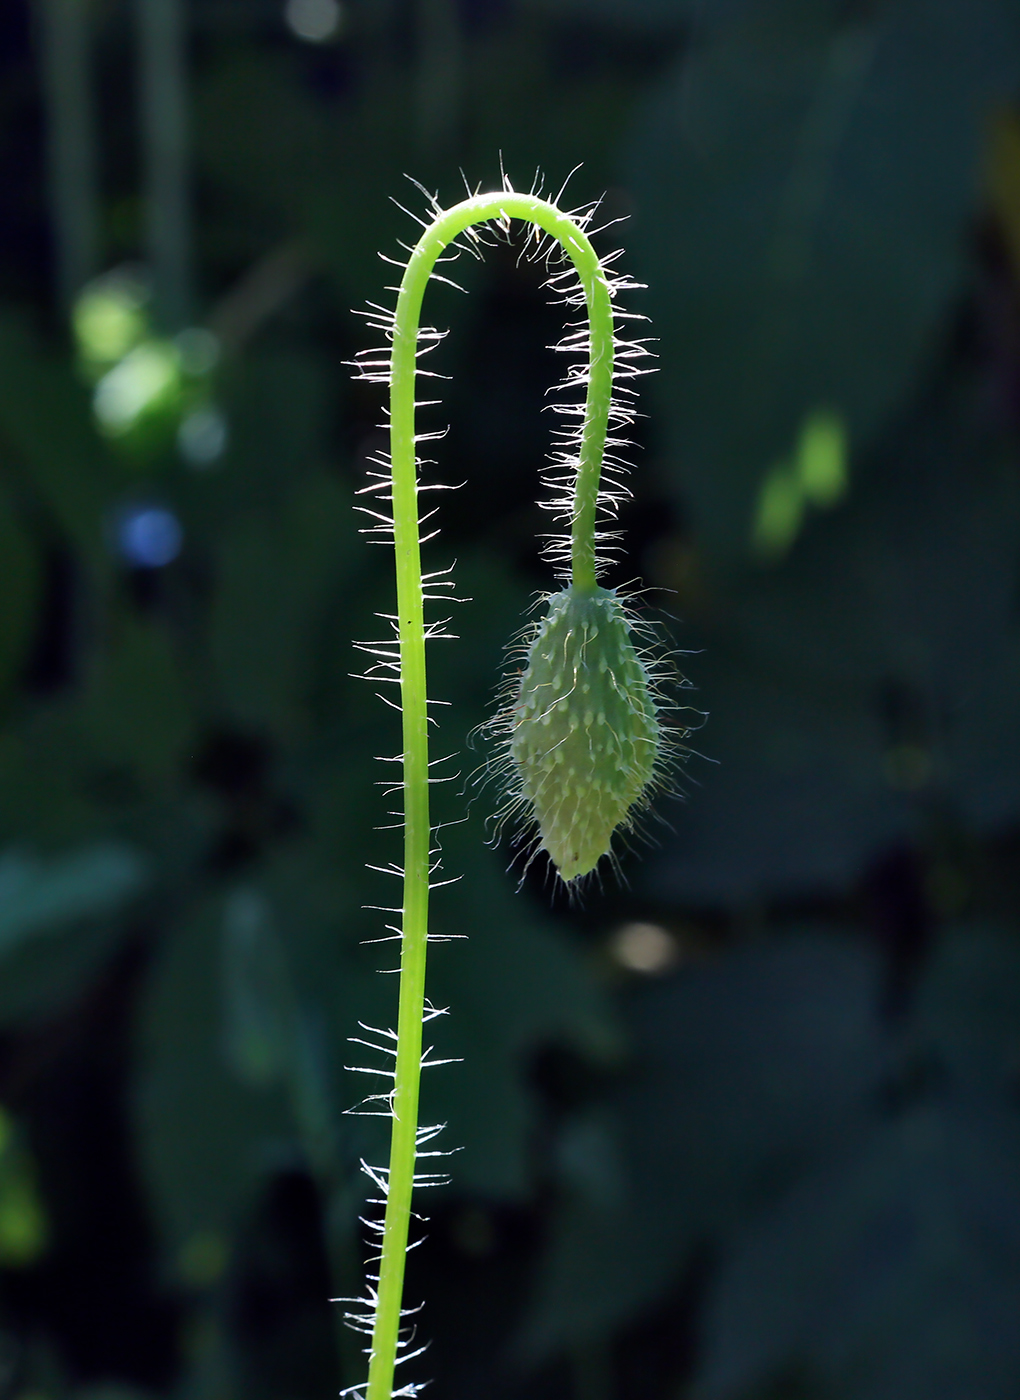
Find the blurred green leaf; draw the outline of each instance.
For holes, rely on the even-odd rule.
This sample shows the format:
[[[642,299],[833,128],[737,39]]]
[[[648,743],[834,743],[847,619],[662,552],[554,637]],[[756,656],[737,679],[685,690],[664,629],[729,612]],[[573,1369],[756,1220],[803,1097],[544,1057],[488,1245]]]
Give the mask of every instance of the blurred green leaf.
[[[855,453],[869,441],[915,382],[962,281],[965,230],[976,201],[981,143],[990,106],[1010,92],[1020,70],[1020,50],[1009,7],[992,0],[962,6],[954,0],[911,0],[849,14],[827,0],[783,0],[746,6],[728,22],[710,26],[651,101],[633,136],[630,166],[639,212],[633,249],[656,296],[654,319],[665,350],[656,393],[682,490],[693,506],[698,533],[712,555],[732,559],[746,554],[759,482],[766,471],[793,451],[802,422],[821,405],[843,418]]]
[[[978,833],[989,834],[1009,829],[1015,823],[1020,804],[1020,755],[1013,740],[1017,730],[1020,701],[1020,628],[1014,627],[1010,638],[997,656],[990,657],[974,670],[961,672],[960,692],[951,739],[954,793],[958,798],[965,821]]]
[[[70,922],[108,914],[137,894],[148,878],[147,862],[135,850],[109,841],[66,856],[46,859],[13,848],[0,856],[0,957],[14,950],[27,938],[54,931]]]
[[[1014,1323],[1020,1300],[1020,1197],[1016,1176],[1020,1137],[1013,1115],[980,1115],[959,1104],[925,1104],[877,1127],[861,1149],[829,1170],[807,1176],[728,1251],[709,1294],[702,1361],[693,1392],[699,1396],[731,1396],[796,1362],[809,1365],[830,1392],[867,1400],[1008,1400],[1020,1385],[1020,1336]]]
[[[925,722],[946,732],[966,721],[967,701],[1017,636],[1014,577],[1020,550],[1020,480],[987,427],[980,403],[968,388],[940,394],[940,402],[904,419],[874,455],[873,468],[851,499],[830,517],[817,517],[789,566],[749,579],[740,594],[736,629],[743,647],[791,675],[853,692],[873,707],[878,686],[890,682],[914,689],[932,709]]]
[[[872,1098],[890,1057],[877,1021],[878,968],[874,959],[859,946],[807,932],[775,944],[740,950],[636,992],[627,1010],[634,1050],[632,1071],[609,1107],[613,1119],[585,1119],[583,1140],[598,1143],[607,1189],[592,1190],[590,1177],[570,1169],[565,1184],[574,1188],[556,1226],[527,1320],[523,1345],[537,1355],[603,1327],[619,1325],[649,1305],[679,1277],[697,1243],[738,1227],[795,1176],[825,1163],[868,1130]]]
[[[19,1027],[53,1015],[96,973],[124,929],[120,913],[145,888],[151,877],[150,861],[132,847],[106,840],[65,855],[43,858],[20,848],[9,848],[0,859],[0,956],[4,968],[0,983],[0,1026]]]
[[[240,1081],[257,1088],[279,1083],[285,1077],[295,1031],[296,1009],[288,968],[270,922],[268,905],[256,889],[240,888],[228,897],[224,913],[224,1046],[227,1060]]]
[[[0,984],[0,1027],[15,1031],[31,1030],[58,1016],[98,980],[130,927],[126,917],[107,917],[100,920],[88,920],[53,930],[45,939],[31,939],[5,956]]]
[[[456,1158],[456,1188],[496,1199],[524,1198],[534,1187],[530,1168],[531,1144],[536,1125],[536,1094],[528,1079],[537,1052],[550,1046],[569,1046],[584,1059],[603,1060],[618,1052],[618,1034],[580,947],[558,932],[544,915],[514,893],[495,867],[495,857],[481,851],[464,852],[464,843],[447,839],[447,868],[464,876],[445,898],[436,898],[433,925],[436,934],[466,935],[466,940],[432,952],[428,992],[436,1005],[450,1008],[451,1016],[426,1028],[439,1056],[461,1056],[463,1061],[424,1075],[423,1108],[428,1121],[449,1124],[438,1146],[462,1148]],[[463,831],[480,839],[477,824],[469,822]]]
[[[308,728],[308,707],[318,670],[317,656],[326,605],[349,577],[355,531],[349,498],[337,480],[323,473],[307,476],[277,511],[260,510],[234,519],[221,546],[219,586],[211,609],[209,646],[219,690],[228,713],[237,723],[260,732],[270,730],[289,740]]]
[[[188,685],[165,630],[148,621],[125,614],[119,620],[112,639],[91,676],[83,707],[83,729],[97,757],[109,765],[128,765],[147,783],[161,784],[174,778],[192,742],[195,720]]]
[[[297,62],[281,62],[262,52],[234,50],[204,70],[197,94],[197,154],[203,168],[225,190],[255,210],[262,225],[269,213],[284,234],[300,233],[308,237],[315,255],[324,259],[348,299],[378,295],[378,237],[388,199],[403,185],[401,163],[407,148],[409,88],[387,68],[367,74],[359,102],[344,107],[337,118],[328,119],[303,82]]]
[[[98,801],[89,781],[94,771],[94,759],[83,739],[79,697],[66,694],[38,703],[0,733],[0,824],[5,842],[33,842],[51,850],[72,846],[94,839],[105,839],[109,833],[109,809]]]
[[[1020,1070],[1020,938],[1015,931],[974,924],[951,927],[943,934],[927,964],[916,992],[911,1028],[912,1035],[923,1050],[936,1052],[948,1066],[952,1075],[972,1093],[1012,1087]]]
[[[162,1238],[176,1260],[196,1238],[212,1237],[229,1242],[270,1169],[281,1164],[281,1152],[294,1134],[282,1092],[253,1089],[241,1082],[230,1066],[224,1041],[222,966],[222,904],[212,899],[180,920],[171,930],[157,960],[139,1010],[135,1064],[136,1131],[141,1160]]]
[[[709,905],[848,888],[875,852],[924,828],[928,805],[936,795],[981,829],[1002,828],[1020,813],[1020,776],[1010,735],[1020,723],[1020,637],[1015,608],[1015,577],[1020,548],[1020,483],[984,426],[981,407],[969,390],[942,394],[939,405],[907,418],[883,443],[874,468],[840,510],[814,519],[785,564],[747,577],[723,594],[711,625],[696,637],[705,650],[687,665],[710,717],[692,743],[719,766],[692,763],[691,801],[636,878],[659,896]]]
[[[712,766],[693,758],[680,784],[690,798],[680,807],[657,803],[674,828],[656,836],[660,850],[650,852],[634,875],[641,888],[657,899],[703,907],[745,907],[784,896],[807,897],[850,887],[873,852],[901,839],[913,827],[909,794],[894,790],[889,781],[883,728],[858,691],[809,683],[777,659],[770,665],[716,634],[691,667],[710,715],[703,731],[692,736],[695,749],[712,760]]]
[[[109,561],[103,535],[103,514],[120,485],[111,460],[94,431],[86,390],[76,382],[66,361],[45,354],[36,337],[21,320],[7,313],[0,321],[0,433],[51,516],[100,577],[108,573]]]
[[[304,948],[285,947],[278,935],[269,902],[260,890],[242,885],[226,898],[223,929],[224,1053],[238,1080],[256,1089],[282,1085],[288,1097],[293,1122],[310,1169],[325,1192],[348,1183],[355,1153],[341,1150],[339,1126],[343,1110],[334,1081],[334,1070],[350,1035],[355,1033],[354,1021],[347,1021],[349,986],[344,997],[323,997],[323,986],[341,979],[329,976],[323,963],[339,964],[339,958],[321,957],[313,967],[313,984],[302,997],[297,992],[293,964],[302,965]],[[287,916],[292,928],[314,921],[314,915],[303,900],[292,905]]]

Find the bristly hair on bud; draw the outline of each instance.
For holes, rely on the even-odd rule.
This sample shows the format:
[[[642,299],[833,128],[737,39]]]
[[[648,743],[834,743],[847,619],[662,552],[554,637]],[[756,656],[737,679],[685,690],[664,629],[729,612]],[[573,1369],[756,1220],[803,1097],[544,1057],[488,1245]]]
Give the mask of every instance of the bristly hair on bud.
[[[545,851],[562,881],[569,886],[585,880],[606,856],[615,864],[613,837],[631,832],[658,787],[664,785],[679,755],[686,730],[666,722],[666,713],[673,708],[669,691],[682,682],[663,655],[650,624],[636,615],[616,591],[597,586],[591,591],[568,587],[548,597],[545,616],[531,624],[513,648],[522,664],[506,678],[495,717],[484,727],[496,741],[497,753],[486,769],[503,787],[503,801],[496,819],[497,836],[511,820],[518,825],[513,842],[527,850],[525,870],[539,851]]]

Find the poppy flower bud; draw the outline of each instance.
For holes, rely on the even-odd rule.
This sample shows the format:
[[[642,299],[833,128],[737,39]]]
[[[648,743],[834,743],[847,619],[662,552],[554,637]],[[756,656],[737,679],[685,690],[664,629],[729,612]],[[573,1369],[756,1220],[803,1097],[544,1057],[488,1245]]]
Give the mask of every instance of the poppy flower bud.
[[[653,780],[661,741],[660,724],[647,670],[634,646],[626,613],[615,592],[600,587],[583,591],[569,587],[554,596],[532,642],[512,712],[509,750],[519,778],[520,791],[539,826],[541,844],[567,883],[588,874],[609,850],[614,831],[631,824],[631,814]]]

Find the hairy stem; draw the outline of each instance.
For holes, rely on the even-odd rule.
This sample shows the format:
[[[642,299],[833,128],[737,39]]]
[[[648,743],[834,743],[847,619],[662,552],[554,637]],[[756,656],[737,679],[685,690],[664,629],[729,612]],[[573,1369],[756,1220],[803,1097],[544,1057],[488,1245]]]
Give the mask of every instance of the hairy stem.
[[[404,271],[396,309],[391,359],[390,439],[403,721],[404,836],[404,882],[397,1051],[392,1106],[392,1138],[376,1311],[371,1349],[367,1400],[391,1400],[399,1332],[404,1270],[415,1168],[426,961],[430,847],[425,645],[419,539],[414,411],[417,345],[422,297],[438,257],[457,236],[475,225],[507,217],[532,223],[558,241],[574,264],[585,293],[589,321],[590,365],[571,528],[572,583],[585,592],[596,588],[595,534],[598,491],[612,391],[614,332],[612,308],[606,275],[587,236],[572,218],[538,196],[503,192],[471,197],[441,214],[423,233]]]

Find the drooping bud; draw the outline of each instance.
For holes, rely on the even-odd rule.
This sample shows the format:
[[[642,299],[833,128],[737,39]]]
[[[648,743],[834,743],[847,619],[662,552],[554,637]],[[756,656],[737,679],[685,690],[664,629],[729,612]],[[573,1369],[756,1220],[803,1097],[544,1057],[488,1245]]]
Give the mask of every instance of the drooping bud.
[[[539,828],[542,845],[566,882],[588,874],[609,850],[613,833],[628,821],[653,779],[661,738],[660,727],[646,669],[636,651],[624,609],[614,592],[600,587],[585,592],[569,587],[554,596],[531,644],[512,713],[509,749],[519,777],[521,796],[527,800]]]

